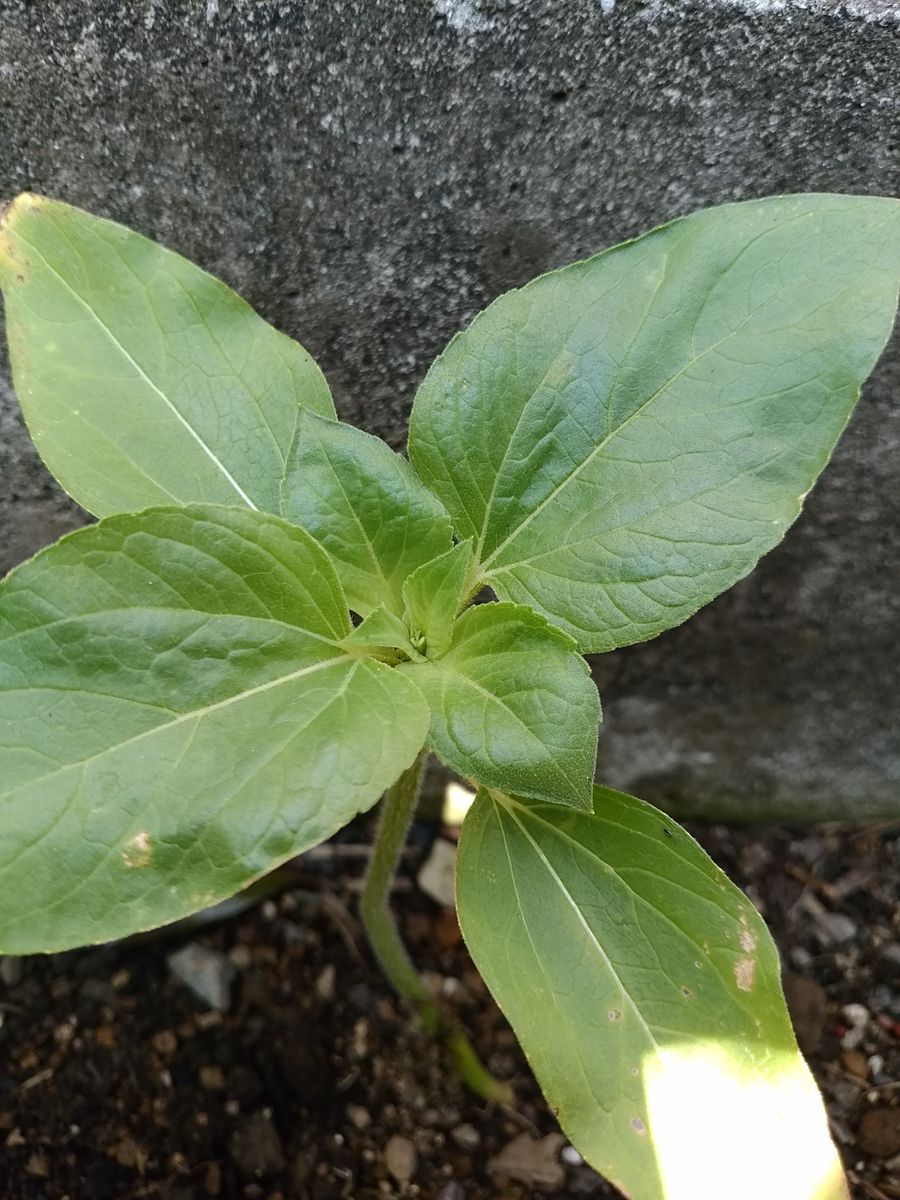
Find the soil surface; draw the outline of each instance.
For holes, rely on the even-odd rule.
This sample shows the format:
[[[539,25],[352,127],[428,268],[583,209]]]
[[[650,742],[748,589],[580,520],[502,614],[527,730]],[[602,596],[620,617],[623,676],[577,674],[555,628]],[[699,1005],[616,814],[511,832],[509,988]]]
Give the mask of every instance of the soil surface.
[[[294,863],[277,893],[224,920],[174,928],[151,937],[63,955],[3,961],[0,977],[0,1198],[7,1200],[114,1200],[121,1197],[165,1197],[169,1200],[328,1200],[404,1196],[441,1200],[606,1197],[619,1195],[580,1160],[549,1114],[513,1037],[469,961],[452,912],[425,896],[414,880],[440,827],[418,824],[398,882],[395,905],[410,949],[437,991],[465,1025],[490,1068],[516,1088],[515,1108],[487,1107],[465,1092],[433,1045],[392,997],[372,964],[355,916],[355,899],[366,860],[371,817]],[[786,987],[800,1040],[826,1097],[834,1135],[848,1167],[854,1199],[886,1200],[900,1196],[900,827],[857,830],[693,829],[706,848],[762,910],[784,955]],[[208,994],[200,1000],[184,979]]]

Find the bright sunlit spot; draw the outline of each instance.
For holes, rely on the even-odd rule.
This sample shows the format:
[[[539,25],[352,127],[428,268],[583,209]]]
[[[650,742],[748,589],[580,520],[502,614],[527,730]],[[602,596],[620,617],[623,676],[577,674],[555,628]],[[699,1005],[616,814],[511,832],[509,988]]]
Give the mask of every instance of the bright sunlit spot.
[[[451,827],[460,827],[475,798],[474,793],[463,785],[452,780],[446,786],[442,811],[442,819],[444,824]]]
[[[645,1062],[643,1071],[648,1120],[666,1200],[822,1200],[848,1200],[837,1152],[830,1140],[821,1100],[806,1066],[796,1054],[776,1054],[765,1076],[747,1067],[740,1047],[729,1048],[727,1043],[706,1042],[668,1048]]]

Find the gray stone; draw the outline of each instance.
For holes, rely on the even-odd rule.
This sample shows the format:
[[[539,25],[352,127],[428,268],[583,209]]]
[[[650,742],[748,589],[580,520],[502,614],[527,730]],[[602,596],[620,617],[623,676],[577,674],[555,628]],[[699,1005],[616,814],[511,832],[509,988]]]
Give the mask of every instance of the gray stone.
[[[414,386],[448,338],[497,292],[700,205],[790,190],[897,192],[900,172],[895,146],[900,7],[884,0],[408,0],[287,0],[50,4],[5,0],[0,28],[0,197],[32,188],[127,222],[213,269],[320,359],[332,384],[341,415],[401,445]],[[896,461],[900,430],[897,346],[878,369],[831,468],[796,528],[755,574],[678,631],[597,661],[606,712],[599,776],[683,812],[756,819],[812,815],[861,819],[900,813],[900,679]],[[0,396],[0,572],[83,519],[39,467],[5,391]]]
[[[192,991],[196,997],[211,1008],[220,1012],[227,1012],[230,1006],[231,987],[236,974],[236,968],[227,956],[218,951],[210,949],[192,941],[168,956],[168,964],[173,974]]]

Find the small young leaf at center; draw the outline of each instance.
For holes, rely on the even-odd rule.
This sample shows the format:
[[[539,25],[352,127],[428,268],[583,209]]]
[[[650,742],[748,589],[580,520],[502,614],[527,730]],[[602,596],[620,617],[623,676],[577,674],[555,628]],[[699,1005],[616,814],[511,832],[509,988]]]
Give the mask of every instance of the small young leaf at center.
[[[407,462],[380,439],[347,424],[302,413],[282,484],[282,515],[311,533],[331,554],[351,608],[364,617],[381,604],[397,616],[403,615],[402,586],[409,573],[451,548],[450,520],[439,501],[426,490]]]
[[[472,558],[472,541],[467,539],[442,555],[418,568],[404,583],[403,594],[407,620],[410,628],[420,634],[428,658],[437,658],[444,654],[451,644],[453,624],[465,598],[464,591]]]
[[[451,647],[441,658],[397,668],[413,679],[428,701],[432,712],[428,745],[447,765],[465,777],[488,787],[515,787],[520,794],[576,807],[590,808],[600,709],[599,699],[586,663],[575,651],[570,640],[529,609],[521,606],[489,603],[467,609],[456,623]]]

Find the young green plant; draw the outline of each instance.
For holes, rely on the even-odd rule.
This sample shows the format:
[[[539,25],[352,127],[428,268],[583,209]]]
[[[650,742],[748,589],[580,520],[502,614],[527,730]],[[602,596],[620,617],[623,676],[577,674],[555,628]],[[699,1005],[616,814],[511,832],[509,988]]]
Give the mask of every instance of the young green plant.
[[[900,204],[879,197],[785,196],[703,210],[499,297],[435,362],[414,399],[407,461],[378,439],[338,421],[324,376],[301,347],[266,324],[219,281],[135,233],[51,200],[21,195],[0,223],[0,273],[15,386],[37,450],[67,492],[99,519],[12,571],[0,587],[0,950],[17,955],[106,941],[175,920],[226,897],[335,831],[386,794],[361,910],[374,952],[391,982],[438,1032],[445,1023],[409,959],[386,905],[390,881],[415,806],[423,757],[429,750],[478,790],[460,837],[456,899],[465,940],[568,1134],[583,1156],[633,1199],[837,1200],[847,1194],[817,1093],[790,1031],[773,943],[754,908],[677,825],[643,801],[593,785],[599,702],[583,656],[642,641],[678,624],[743,576],[782,538],[830,454],[892,326],[900,265]],[[494,1090],[458,1030],[448,1034],[461,1070],[485,1095]]]

